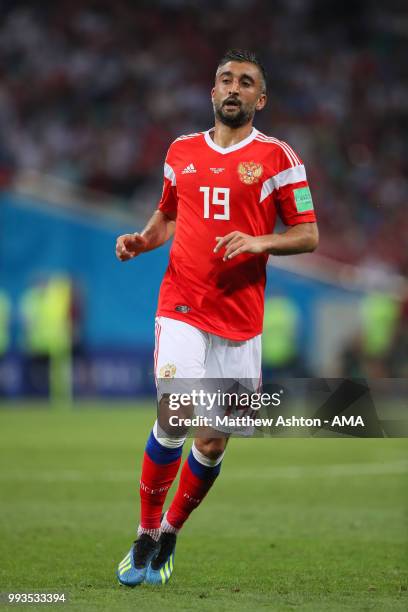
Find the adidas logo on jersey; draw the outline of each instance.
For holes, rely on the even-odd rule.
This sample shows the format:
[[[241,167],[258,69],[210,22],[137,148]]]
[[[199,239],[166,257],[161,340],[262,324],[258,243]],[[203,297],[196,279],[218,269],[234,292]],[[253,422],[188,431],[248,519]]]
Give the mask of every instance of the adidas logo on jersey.
[[[197,172],[196,167],[195,169],[194,164],[190,163],[182,172],[182,174],[195,173]]]

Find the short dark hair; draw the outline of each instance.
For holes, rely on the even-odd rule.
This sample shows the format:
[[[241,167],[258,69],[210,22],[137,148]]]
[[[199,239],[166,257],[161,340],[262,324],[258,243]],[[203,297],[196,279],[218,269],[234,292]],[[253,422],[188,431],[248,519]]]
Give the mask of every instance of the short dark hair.
[[[227,63],[231,61],[242,62],[248,62],[253,64],[257,66],[261,74],[263,82],[263,91],[266,92],[267,80],[267,74],[265,68],[254,52],[248,50],[236,49],[229,49],[224,55],[220,61],[218,65],[217,71],[222,66]]]

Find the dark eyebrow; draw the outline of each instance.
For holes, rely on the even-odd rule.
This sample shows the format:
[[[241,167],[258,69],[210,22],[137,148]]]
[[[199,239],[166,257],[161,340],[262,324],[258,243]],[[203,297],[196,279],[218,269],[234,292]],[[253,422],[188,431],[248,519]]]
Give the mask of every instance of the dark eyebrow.
[[[252,82],[250,83],[255,83],[255,80],[249,75],[244,73],[244,74],[240,76],[240,79],[246,79],[250,81]],[[223,71],[218,75],[220,78],[224,76],[233,76],[233,73],[230,71]]]

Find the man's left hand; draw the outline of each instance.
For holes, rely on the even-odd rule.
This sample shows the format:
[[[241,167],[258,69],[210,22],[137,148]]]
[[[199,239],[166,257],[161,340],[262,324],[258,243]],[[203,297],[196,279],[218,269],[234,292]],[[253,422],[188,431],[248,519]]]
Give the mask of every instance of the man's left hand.
[[[223,261],[229,260],[238,255],[244,253],[248,253],[257,254],[262,253],[266,250],[263,238],[262,236],[252,236],[239,231],[234,231],[223,237],[216,237],[217,243],[213,253],[217,253],[223,247],[225,247],[225,251]]]

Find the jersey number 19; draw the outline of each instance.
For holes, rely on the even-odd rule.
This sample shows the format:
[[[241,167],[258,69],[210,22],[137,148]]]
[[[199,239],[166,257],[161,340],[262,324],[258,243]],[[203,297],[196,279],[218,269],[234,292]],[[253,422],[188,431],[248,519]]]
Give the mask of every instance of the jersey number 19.
[[[230,188],[224,188],[214,187],[212,190],[212,198],[211,195],[211,187],[204,186],[206,187],[200,187],[199,191],[204,193],[204,219],[210,219],[210,203],[214,206],[223,206],[223,213],[218,213],[214,212],[212,218],[219,220],[230,220]]]

